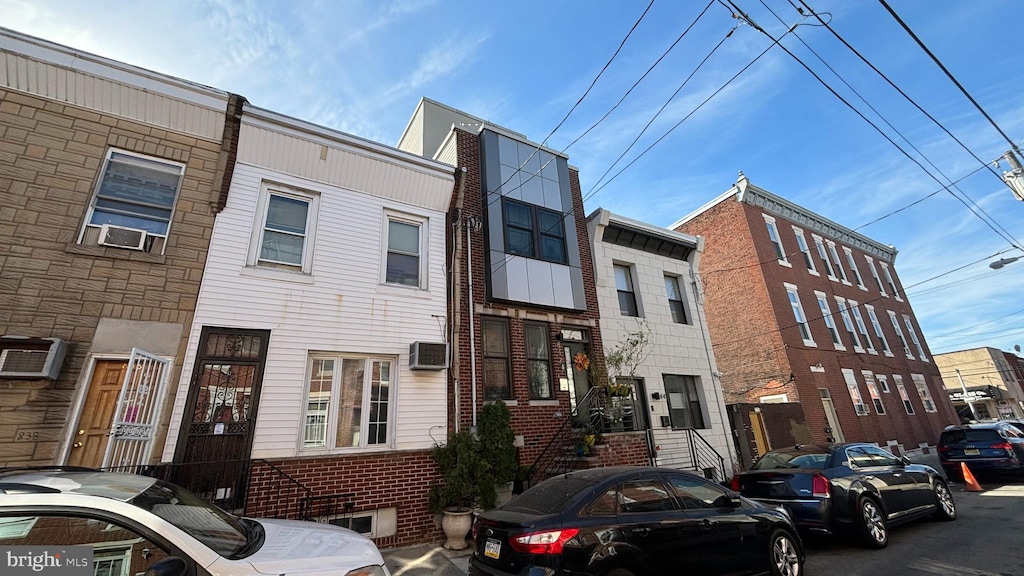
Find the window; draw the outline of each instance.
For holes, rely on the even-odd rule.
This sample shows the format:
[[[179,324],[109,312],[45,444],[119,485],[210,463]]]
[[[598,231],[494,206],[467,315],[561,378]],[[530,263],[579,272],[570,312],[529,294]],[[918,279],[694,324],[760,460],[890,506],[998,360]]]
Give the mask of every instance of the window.
[[[666,486],[659,479],[651,478],[624,481],[620,486],[617,512],[621,514],[658,512],[676,510],[678,506]]]
[[[923,404],[925,412],[932,413],[938,411],[930,393],[923,375],[921,374],[910,374]]]
[[[559,212],[546,209],[533,205],[505,199],[504,204],[506,253],[563,264],[567,264],[563,215]]]
[[[869,411],[867,406],[864,402],[852,369],[842,369],[842,371],[849,393],[857,414],[862,415],[868,414]]]
[[[801,304],[796,286],[789,284],[785,284],[787,294],[796,322],[805,345],[812,346],[816,346],[812,336]]]
[[[903,333],[896,315],[893,311],[887,311],[898,339],[899,340],[908,359],[913,360],[914,358],[908,343]]]
[[[788,403],[788,394],[777,394],[775,395],[768,395],[762,396],[758,398],[758,402],[762,404],[783,403]]]
[[[872,343],[865,323],[858,307],[857,302],[849,299],[848,303],[851,312],[861,336],[863,336],[865,346],[868,352],[872,354],[877,354]]]
[[[857,284],[860,289],[867,290],[862,277],[856,265],[854,257],[851,248],[843,247],[846,258],[851,270],[852,275]]]
[[[685,509],[711,509],[729,506],[730,498],[728,494],[718,487],[708,482],[695,478],[678,475],[669,475],[669,482],[682,503]]]
[[[826,295],[823,292],[815,291],[816,298],[825,323],[828,329],[833,342],[836,349],[841,350],[845,350],[845,346],[843,345],[828,303]]]
[[[876,374],[875,377],[879,385],[879,389],[884,393],[890,393],[890,388],[888,382],[888,376],[881,374]]]
[[[871,371],[863,370],[862,374],[865,380],[869,393],[871,399],[877,414],[881,415],[885,415],[885,410],[874,375]]]
[[[893,379],[905,409],[908,415],[913,415],[915,412],[913,405],[902,381],[902,377],[899,375],[893,375]]]
[[[874,308],[870,305],[865,305],[870,322],[880,343],[880,348],[884,355],[892,357],[892,353],[886,339],[876,315]]]
[[[374,446],[390,446],[393,435],[392,400],[395,396],[393,388],[393,359],[336,355],[316,355],[311,358],[307,391],[303,449],[331,449],[362,448]]]
[[[812,256],[804,235],[803,230],[794,226],[793,228],[798,246],[804,260],[806,266],[810,274],[818,276],[819,274],[814,263]]]
[[[828,249],[836,270],[837,270],[839,279],[845,284],[849,284],[844,268],[838,254],[835,243],[831,241],[827,241]]]
[[[116,576],[142,573],[153,564],[169,557],[168,550],[148,538],[146,531],[123,527],[110,521],[110,515],[88,510],[57,515],[29,515],[17,517],[0,517],[0,526],[16,523],[24,527],[24,531],[12,532],[2,540],[5,550],[3,561],[6,574],[93,574],[97,576]],[[174,513],[176,525],[184,519],[204,521],[207,534],[218,536],[198,537],[205,544],[215,543],[212,548],[222,555],[229,556],[244,543],[244,535],[240,533],[241,527],[226,523],[218,516],[201,507],[182,505],[158,504]],[[35,553],[33,563],[20,563],[11,555]],[[143,492],[139,499],[161,494],[162,487],[158,485]],[[48,550],[45,557],[40,551],[21,547],[45,545]],[[89,547],[85,551],[71,547]]]
[[[688,324],[685,306],[679,286],[677,277],[673,276],[665,275],[664,279],[668,300],[673,322],[683,324]]]
[[[881,295],[887,298],[887,294],[883,284],[879,276],[873,260],[871,257],[865,256],[866,261],[871,274],[875,281]]]
[[[913,324],[909,316],[904,313],[903,318],[909,334],[914,345],[918,353],[920,360],[927,362],[928,360],[924,352]]]
[[[550,346],[548,325],[544,323],[524,322],[528,379],[530,397],[534,399],[553,399],[553,391],[550,362]]]
[[[826,250],[822,239],[816,235],[812,235],[815,245],[817,251],[828,277],[833,280],[837,280],[833,267]]]
[[[483,357],[483,380],[484,400],[511,399],[509,337],[507,321],[495,318],[482,318],[481,322]]]
[[[857,352],[864,352],[849,312],[845,299],[837,296],[835,298],[843,321],[845,330],[853,343],[854,350]]]
[[[319,195],[302,191],[264,183],[257,208],[257,220],[250,243],[249,265],[309,273],[312,265],[314,232]]]
[[[882,268],[882,272],[891,293],[897,301],[902,301],[900,294],[896,287],[892,276],[889,269],[888,264],[884,262],[879,262]]]
[[[621,315],[635,317],[639,316],[630,267],[623,265],[613,265],[616,286],[620,311]]]
[[[387,215],[387,241],[385,271],[385,283],[415,287],[421,287],[421,271],[425,269],[422,262],[422,242],[423,222]]]
[[[185,169],[183,164],[118,150],[110,149],[107,153],[97,188],[91,202],[86,227],[98,227],[106,224],[116,226],[144,230],[150,235],[166,237]]]
[[[696,377],[664,374],[663,379],[668,401],[671,422],[674,429],[689,428],[705,429],[702,405],[697,388],[697,382]]]
[[[789,264],[785,252],[781,243],[781,239],[779,235],[775,220],[773,217],[763,214],[767,227],[768,234],[778,260],[782,264]]]

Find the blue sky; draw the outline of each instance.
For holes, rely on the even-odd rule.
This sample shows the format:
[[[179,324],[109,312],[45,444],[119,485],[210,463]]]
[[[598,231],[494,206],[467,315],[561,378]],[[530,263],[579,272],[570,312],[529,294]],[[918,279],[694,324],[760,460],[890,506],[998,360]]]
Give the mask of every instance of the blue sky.
[[[523,133],[536,142],[545,138],[581,96],[647,6],[647,1],[478,2],[437,0],[278,2],[251,0],[117,1],[0,0],[3,26],[125,62],[244,95],[252,104],[394,145],[422,95]],[[800,64],[776,46],[585,203],[588,213],[599,207],[658,225],[668,225],[732,186],[741,169],[753,183],[854,229],[942,187],[816,81]],[[858,231],[900,250],[896,266],[934,353],[985,345],[1009,350],[1024,339],[1024,259],[995,272],[986,263],[999,257],[1024,256],[948,193],[944,192]],[[736,0],[752,19],[777,38],[797,22],[801,24],[781,42],[916,158],[917,154],[829,72],[799,40],[808,43],[945,175],[960,182],[958,187],[1012,236],[1024,242],[1024,202],[1016,201],[1004,184],[861,62],[813,18],[803,19],[788,0]],[[918,0],[890,0],[890,4],[1014,141],[1024,142],[1024,70],[1019,57],[1019,26],[1024,20],[1024,3],[1007,0],[922,2]],[[998,158],[1010,147],[876,1],[806,0],[832,27],[985,162]],[[696,66],[739,22],[717,1],[610,117],[569,149],[570,163],[579,167],[584,196],[596,188],[599,179]],[[586,98],[547,144],[563,149],[605,113],[700,14],[707,2],[657,0]],[[672,128],[772,43],[752,26],[740,25],[685,85],[609,177]],[[980,259],[978,263],[930,282],[932,277]]]

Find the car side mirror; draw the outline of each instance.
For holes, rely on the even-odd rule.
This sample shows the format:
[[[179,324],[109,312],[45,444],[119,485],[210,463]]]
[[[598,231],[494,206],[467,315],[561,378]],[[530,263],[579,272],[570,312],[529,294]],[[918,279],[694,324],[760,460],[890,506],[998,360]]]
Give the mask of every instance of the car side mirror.
[[[911,460],[908,457],[904,456],[900,456],[899,459],[899,463],[902,465],[908,465],[912,464]]]
[[[145,570],[145,576],[184,576],[187,572],[187,564],[181,557],[170,556],[151,565]]]
[[[742,502],[741,497],[737,494],[733,494],[730,498],[730,503],[729,503],[732,508],[739,508],[742,506]]]

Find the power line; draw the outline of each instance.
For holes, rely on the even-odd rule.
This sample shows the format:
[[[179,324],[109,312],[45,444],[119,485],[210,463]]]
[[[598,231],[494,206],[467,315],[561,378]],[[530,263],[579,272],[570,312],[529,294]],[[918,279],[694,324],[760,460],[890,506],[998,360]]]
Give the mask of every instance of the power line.
[[[1024,312],[1024,309],[1021,309],[997,318],[961,328],[957,330],[941,334],[936,336],[932,336],[932,338],[940,338],[960,332],[960,331],[980,326],[987,324]]]

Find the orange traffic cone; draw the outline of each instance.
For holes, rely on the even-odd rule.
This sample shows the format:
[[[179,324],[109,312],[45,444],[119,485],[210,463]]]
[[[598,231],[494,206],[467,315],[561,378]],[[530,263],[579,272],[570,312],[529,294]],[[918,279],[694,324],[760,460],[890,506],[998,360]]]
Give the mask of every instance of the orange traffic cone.
[[[961,462],[962,472],[967,491],[977,492],[984,491],[968,468],[965,462]]]

